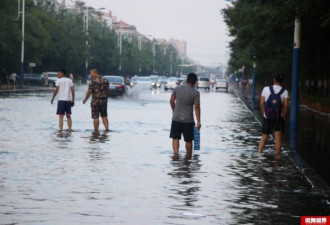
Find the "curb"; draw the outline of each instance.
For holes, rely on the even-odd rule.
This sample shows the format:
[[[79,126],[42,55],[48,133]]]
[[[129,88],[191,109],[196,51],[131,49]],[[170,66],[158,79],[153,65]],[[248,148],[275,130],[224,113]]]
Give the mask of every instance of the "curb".
[[[289,148],[287,149],[289,153],[287,157],[290,159],[293,164],[302,174],[306,179],[311,186],[312,189],[317,189],[323,194],[329,197],[330,193],[330,185],[326,182],[323,179],[309,164],[305,162],[305,161],[297,152],[290,148]],[[261,121],[257,118],[253,112],[244,101],[238,93],[237,89],[232,88],[234,94],[239,98],[242,103],[251,114],[256,121],[261,125]],[[271,134],[271,138],[274,143],[275,141]]]

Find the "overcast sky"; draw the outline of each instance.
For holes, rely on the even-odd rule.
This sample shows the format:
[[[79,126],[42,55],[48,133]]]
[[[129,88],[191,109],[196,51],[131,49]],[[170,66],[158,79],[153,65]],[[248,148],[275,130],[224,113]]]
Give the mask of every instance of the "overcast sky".
[[[96,8],[105,8],[112,11],[114,15],[126,22],[137,27],[138,31],[146,35],[151,35],[155,38],[164,38],[168,40],[173,38],[187,41],[187,53],[189,57],[204,65],[215,65],[218,63],[226,63],[228,59],[228,53],[229,49],[227,48],[229,39],[227,30],[222,17],[220,10],[229,4],[224,0],[85,0],[89,6]],[[67,5],[74,1],[67,0]]]

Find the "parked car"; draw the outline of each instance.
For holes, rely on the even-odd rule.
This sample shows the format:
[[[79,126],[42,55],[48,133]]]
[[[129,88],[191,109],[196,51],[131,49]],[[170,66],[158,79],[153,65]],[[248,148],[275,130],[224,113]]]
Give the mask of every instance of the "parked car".
[[[198,89],[202,88],[206,90],[210,90],[210,79],[205,77],[200,77],[198,81],[197,86]]]
[[[223,90],[228,91],[228,84],[227,79],[226,79],[220,78],[222,79],[217,79],[216,82],[215,86],[216,90],[221,89],[225,89]]]
[[[174,90],[177,86],[178,84],[179,86],[179,81],[177,77],[169,77],[166,83],[165,84],[165,88],[164,86],[165,91],[170,90],[168,89]]]
[[[126,93],[126,90],[125,81],[123,77],[114,75],[104,75],[103,78],[107,79],[109,83],[110,93],[109,95],[113,97],[122,96]]]
[[[40,74],[24,74],[24,80],[27,85],[34,86],[45,86],[45,80],[44,75]]]
[[[149,89],[149,90],[153,89],[152,81],[150,77],[138,77],[136,87],[140,88],[141,89]]]
[[[49,80],[47,82],[49,87],[55,87],[57,79],[58,79],[57,74],[57,72],[44,72],[43,74],[45,78],[45,79]]]
[[[160,77],[157,75],[152,75],[150,76],[152,83],[153,87],[156,88],[160,88],[161,84],[160,81]]]

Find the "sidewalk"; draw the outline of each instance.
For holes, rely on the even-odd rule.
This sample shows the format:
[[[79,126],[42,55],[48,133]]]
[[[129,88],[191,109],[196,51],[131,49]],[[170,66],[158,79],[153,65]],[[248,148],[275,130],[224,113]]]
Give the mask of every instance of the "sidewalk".
[[[330,158],[330,154],[328,146],[330,145],[330,140],[328,137],[330,130],[330,114],[317,111],[301,104],[299,112],[299,121],[298,148],[292,158],[295,162],[295,164],[301,166],[307,162],[308,166],[304,165],[304,173],[307,179],[311,181],[315,186],[322,187],[327,186],[317,178],[315,179],[314,175],[310,176],[311,173],[308,171],[314,170],[322,177],[327,184],[330,184],[330,164],[327,163]],[[235,87],[231,87],[232,89],[252,112],[257,120],[261,122],[263,118],[261,116],[259,103],[260,99],[260,93],[256,92],[256,101],[254,107],[252,107],[251,94],[251,88],[236,89]],[[290,126],[290,113],[288,113],[286,126],[283,138],[283,144],[284,148],[289,148]],[[298,158],[302,157],[303,161]]]

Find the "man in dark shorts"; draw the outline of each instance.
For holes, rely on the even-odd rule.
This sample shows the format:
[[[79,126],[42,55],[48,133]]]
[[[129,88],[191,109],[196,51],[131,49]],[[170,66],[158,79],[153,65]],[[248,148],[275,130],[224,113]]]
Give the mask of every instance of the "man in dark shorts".
[[[72,115],[71,109],[74,105],[75,94],[74,87],[72,80],[66,77],[65,76],[65,71],[66,70],[62,69],[57,72],[58,79],[56,82],[56,88],[55,88],[51,102],[52,105],[53,103],[56,95],[59,94],[57,110],[57,114],[59,117],[59,127],[60,131],[63,131],[63,120],[65,114],[67,118],[68,129],[70,132],[72,128],[72,124],[71,113]],[[70,93],[71,92],[72,97],[71,99]]]
[[[107,132],[109,129],[109,124],[107,116],[107,106],[108,98],[110,90],[109,89],[109,85],[108,81],[100,76],[97,69],[93,69],[90,71],[91,77],[91,81],[90,81],[88,90],[86,94],[86,96],[83,102],[85,104],[89,97],[92,95],[91,108],[92,119],[94,120],[94,131],[98,133],[99,125],[99,117],[101,116],[105,129]]]
[[[195,125],[193,112],[195,107],[195,113],[197,121],[196,126],[198,130],[201,128],[200,111],[200,93],[194,87],[197,81],[197,75],[191,72],[187,77],[187,82],[185,85],[181,85],[175,88],[171,96],[170,103],[173,113],[171,129],[170,136],[173,140],[172,143],[175,157],[179,152],[179,143],[181,139],[181,135],[183,134],[184,140],[186,143],[187,158],[191,158],[192,154],[192,142],[194,138],[194,127]]]
[[[262,153],[264,147],[269,137],[274,131],[275,135],[275,152],[276,150],[275,156],[279,158],[281,150],[282,134],[284,133],[285,123],[284,117],[286,117],[288,109],[288,102],[289,100],[288,91],[283,88],[282,85],[284,79],[283,75],[276,75],[274,79],[274,85],[265,87],[262,92],[260,103],[260,109],[262,114],[264,118],[262,129],[262,137],[259,143],[258,152]],[[281,102],[278,112],[278,116],[275,118],[271,118],[271,114],[270,116],[269,113],[272,109],[267,107],[267,103],[269,98],[271,98],[272,92],[278,96]],[[267,109],[265,111],[265,104]]]

